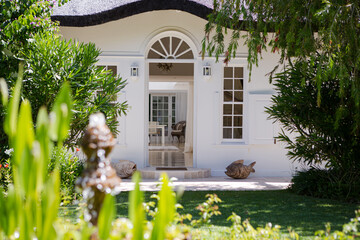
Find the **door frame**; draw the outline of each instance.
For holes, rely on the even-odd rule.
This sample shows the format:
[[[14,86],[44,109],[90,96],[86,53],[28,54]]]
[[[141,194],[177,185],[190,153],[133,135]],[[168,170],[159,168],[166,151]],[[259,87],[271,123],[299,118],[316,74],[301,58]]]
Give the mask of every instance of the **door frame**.
[[[149,117],[149,95],[150,93],[149,88],[149,84],[150,72],[149,71],[150,63],[191,63],[194,65],[193,80],[193,167],[196,167],[197,162],[195,157],[197,148],[196,147],[196,133],[195,129],[197,116],[196,114],[197,110],[197,103],[196,90],[197,86],[196,81],[196,70],[198,66],[196,59],[145,59],[145,76],[144,80],[145,88],[145,96],[144,101],[145,99],[144,106],[145,116],[144,123],[145,127],[144,136],[144,147],[145,151],[144,166],[149,168],[149,152],[148,139]]]

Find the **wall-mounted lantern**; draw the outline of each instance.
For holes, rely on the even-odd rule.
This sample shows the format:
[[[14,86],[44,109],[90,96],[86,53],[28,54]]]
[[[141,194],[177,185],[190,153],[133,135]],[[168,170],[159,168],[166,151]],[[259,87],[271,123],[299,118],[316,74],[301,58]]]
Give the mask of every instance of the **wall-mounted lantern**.
[[[205,64],[207,65],[203,66],[203,76],[205,80],[209,80],[210,79],[212,74],[211,73],[211,66],[209,64]]]
[[[133,66],[135,65],[131,66],[130,73],[131,78],[134,80],[136,80],[139,76],[139,70],[138,66]]]

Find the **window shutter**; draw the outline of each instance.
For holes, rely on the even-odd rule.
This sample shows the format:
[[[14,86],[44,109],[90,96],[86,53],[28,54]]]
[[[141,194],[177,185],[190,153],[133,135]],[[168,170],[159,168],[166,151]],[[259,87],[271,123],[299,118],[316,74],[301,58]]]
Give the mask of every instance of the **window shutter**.
[[[265,112],[265,108],[271,106],[271,98],[272,94],[251,94],[250,92],[249,97],[249,144],[275,144],[274,136],[275,138],[275,129],[278,129],[274,123],[273,125],[273,120],[268,119],[269,115]]]

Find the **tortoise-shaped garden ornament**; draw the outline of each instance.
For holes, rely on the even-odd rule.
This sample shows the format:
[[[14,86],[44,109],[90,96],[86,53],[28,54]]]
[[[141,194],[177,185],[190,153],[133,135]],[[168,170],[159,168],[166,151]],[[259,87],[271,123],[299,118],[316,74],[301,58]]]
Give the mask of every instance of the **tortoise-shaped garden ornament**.
[[[246,179],[249,175],[251,172],[255,172],[255,170],[253,167],[256,163],[257,162],[252,162],[251,164],[247,166],[243,164],[244,162],[244,160],[237,160],[232,163],[227,167],[226,168],[227,171],[224,173],[228,176],[232,178],[239,179]]]

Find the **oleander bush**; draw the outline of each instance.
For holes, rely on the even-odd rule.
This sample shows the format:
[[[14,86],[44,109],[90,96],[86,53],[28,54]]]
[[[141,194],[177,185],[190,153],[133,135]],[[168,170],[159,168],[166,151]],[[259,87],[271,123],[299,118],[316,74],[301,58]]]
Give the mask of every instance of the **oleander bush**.
[[[11,94],[17,78],[18,65],[20,61],[24,61],[24,73],[23,90],[20,97],[30,100],[33,111],[32,116],[32,122],[36,122],[37,113],[41,107],[46,106],[48,114],[62,85],[66,81],[70,83],[73,96],[73,113],[71,123],[70,133],[64,142],[66,146],[73,150],[81,136],[91,113],[102,112],[107,116],[106,122],[113,133],[117,134],[118,117],[126,112],[127,106],[126,102],[120,103],[114,100],[125,86],[126,81],[110,72],[96,66],[97,61],[100,51],[93,43],[86,44],[62,39],[59,33],[58,23],[51,21],[51,11],[55,4],[62,4],[68,0],[51,1],[25,0],[21,1],[0,0],[0,78],[4,78]],[[0,159],[7,157],[4,150],[9,149],[7,136],[1,127],[0,132]],[[5,120],[5,109],[0,103],[0,123]]]
[[[273,105],[267,109],[271,119],[280,123],[285,131],[280,134],[278,139],[286,143],[289,158],[306,165],[311,169],[309,173],[298,173],[293,182],[293,189],[304,189],[304,191],[296,190],[296,192],[310,194],[314,196],[349,200],[360,199],[359,183],[360,179],[360,142],[359,131],[354,131],[358,110],[356,104],[351,100],[352,89],[347,86],[343,86],[339,80],[339,70],[336,66],[320,83],[319,79],[324,70],[322,66],[324,60],[318,56],[289,64],[283,72],[276,75],[274,84],[278,93],[272,97]],[[325,170],[318,170],[313,167],[323,165]],[[340,97],[339,92],[340,91],[344,98]],[[330,65],[335,63],[328,60]],[[342,105],[346,102],[346,108]],[[333,61],[338,60],[334,57]],[[294,133],[292,137],[290,133]]]

